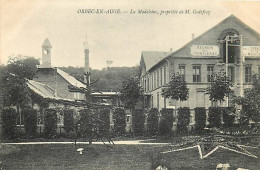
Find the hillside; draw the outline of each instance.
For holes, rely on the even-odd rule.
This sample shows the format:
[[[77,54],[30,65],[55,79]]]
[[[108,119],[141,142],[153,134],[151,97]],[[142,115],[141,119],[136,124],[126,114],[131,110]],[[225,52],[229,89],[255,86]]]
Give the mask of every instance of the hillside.
[[[139,67],[135,66],[136,67],[113,67],[107,68],[100,70],[95,69],[91,69],[91,74],[92,72],[91,79],[91,83],[95,81],[97,81],[91,85],[93,90],[110,91],[118,91],[122,84],[122,81],[127,78],[131,76],[135,76],[138,75],[138,71]],[[59,68],[78,79],[82,81],[83,81],[84,68],[82,67],[74,67],[68,66],[70,67],[59,67]]]

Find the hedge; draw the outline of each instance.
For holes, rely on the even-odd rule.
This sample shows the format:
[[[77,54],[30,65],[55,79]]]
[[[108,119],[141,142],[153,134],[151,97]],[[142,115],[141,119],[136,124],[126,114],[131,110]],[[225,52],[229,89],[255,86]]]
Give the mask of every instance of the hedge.
[[[145,119],[144,110],[142,109],[134,109],[133,114],[133,119],[132,124],[133,132],[135,136],[139,136],[143,134],[144,130],[144,125]]]
[[[221,107],[209,107],[209,111],[208,116],[209,127],[220,127],[221,125]]]
[[[83,138],[86,137],[88,138],[92,136],[92,126],[93,128],[92,120],[90,116],[91,116],[92,111],[89,107],[88,109],[83,109],[79,111],[80,113],[80,121],[79,119],[80,126],[79,130],[80,134]]]
[[[190,108],[188,107],[181,107],[179,108],[178,109],[178,115],[177,120],[178,118],[177,125],[177,132],[183,134],[188,133],[188,128],[190,121]]]
[[[52,138],[56,136],[57,122],[57,111],[55,109],[51,108],[46,108],[48,109],[44,109],[44,136],[47,138]]]
[[[159,124],[159,135],[163,136],[170,135],[172,130],[173,124],[173,119],[174,121],[173,114],[173,109],[163,109],[162,108],[161,113],[162,118]]]
[[[195,131],[198,132],[202,132],[203,130],[206,126],[206,111],[205,107],[197,107],[194,109],[195,113]]]
[[[114,132],[118,135],[122,135],[125,134],[126,122],[126,114],[124,109],[122,108],[115,108],[114,112],[113,113],[114,128]]]
[[[65,109],[63,110],[64,118],[64,130],[67,132],[73,131],[74,127],[74,110],[72,109]]]
[[[100,119],[106,124],[103,124],[101,125],[100,130],[104,133],[106,133],[110,131],[110,109],[106,108],[105,109],[101,109],[100,112]]]
[[[36,137],[37,129],[37,115],[38,111],[35,109],[26,109],[22,110],[22,113],[24,117],[24,122],[25,132],[28,137]]]
[[[5,108],[7,109],[2,109],[1,113],[2,117],[2,122],[3,138],[6,139],[12,139],[16,138],[16,122],[17,114],[15,110],[16,109],[10,108]]]
[[[147,121],[147,127],[148,135],[149,135],[153,136],[158,134],[158,129],[159,123],[158,125],[159,119],[159,112],[157,108],[153,108],[149,110]]]
[[[223,123],[224,127],[230,127],[234,124],[235,118],[236,109],[233,107],[225,107],[222,109]]]

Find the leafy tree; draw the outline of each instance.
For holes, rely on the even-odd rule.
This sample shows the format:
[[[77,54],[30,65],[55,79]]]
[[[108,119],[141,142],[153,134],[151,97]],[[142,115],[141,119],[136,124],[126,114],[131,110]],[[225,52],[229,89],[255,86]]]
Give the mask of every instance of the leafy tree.
[[[188,90],[186,81],[182,80],[180,75],[178,72],[177,74],[173,74],[172,78],[171,76],[171,81],[169,83],[166,88],[162,89],[162,95],[166,97],[167,98],[171,98],[177,100],[184,101],[188,99],[189,95],[189,88]]]
[[[139,86],[139,80],[137,78],[131,77],[124,81],[123,80],[123,85],[120,90],[120,98],[123,102],[125,106],[125,107],[129,108],[134,109],[140,97],[142,97],[143,93],[141,86]]]
[[[206,92],[207,90],[206,94],[209,94],[209,100],[213,101],[214,102],[220,101],[220,104],[223,101],[225,96],[229,96],[229,95],[231,91],[232,84],[228,78],[225,74],[220,72],[221,73],[215,74],[212,76],[210,85],[207,87]]]
[[[250,90],[246,91],[244,97],[236,97],[235,100],[236,103],[243,106],[242,107],[243,117],[241,117],[242,122],[241,123],[247,122],[248,124],[249,120],[253,120],[255,122],[260,122],[260,75],[258,74],[256,74],[252,76],[252,80],[253,82],[252,87]]]

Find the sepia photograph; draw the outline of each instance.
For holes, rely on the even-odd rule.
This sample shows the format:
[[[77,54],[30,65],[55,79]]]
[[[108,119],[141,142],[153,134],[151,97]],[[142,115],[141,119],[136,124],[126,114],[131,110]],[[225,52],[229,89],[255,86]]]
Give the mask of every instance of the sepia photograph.
[[[104,1],[97,0],[0,0],[0,170],[260,170],[260,19],[260,1],[256,0],[111,0]]]

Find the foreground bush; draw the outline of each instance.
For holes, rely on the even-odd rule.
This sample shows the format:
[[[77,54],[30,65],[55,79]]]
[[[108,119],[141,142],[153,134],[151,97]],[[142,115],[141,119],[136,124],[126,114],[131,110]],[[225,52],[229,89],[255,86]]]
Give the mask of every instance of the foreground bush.
[[[209,107],[209,111],[208,116],[209,127],[218,127],[218,129],[221,125],[221,107]]]
[[[178,108],[178,115],[177,120],[178,118],[177,125],[177,132],[181,134],[189,133],[188,132],[188,128],[190,121],[190,108],[188,107],[182,107]]]
[[[143,134],[144,130],[144,125],[145,119],[144,110],[142,109],[134,109],[133,114],[133,118],[132,125],[133,131],[135,136],[139,136]]]
[[[167,136],[171,135],[172,128],[173,126],[173,122],[174,118],[173,117],[173,109],[163,109],[162,108],[161,113],[162,118],[159,124],[159,135],[162,136]]]
[[[224,127],[230,127],[234,124],[235,118],[236,109],[233,107],[225,107],[222,109],[223,123]]]
[[[24,122],[25,132],[28,137],[36,137],[37,129],[37,115],[38,111],[34,109],[24,109],[22,112],[22,113],[24,117]]]
[[[200,132],[204,131],[203,130],[206,126],[206,111],[205,107],[197,107],[194,109],[195,113],[195,131],[200,133]]]
[[[159,123],[158,125],[159,119],[159,112],[157,108],[154,108],[150,109],[150,110],[148,114],[147,125],[148,136],[149,135],[153,136],[158,134],[158,129]]]
[[[52,138],[56,136],[57,122],[57,111],[55,109],[51,108],[46,108],[48,109],[44,109],[44,136],[47,138]]]
[[[104,133],[106,133],[110,131],[110,109],[106,108],[107,109],[101,109],[100,112],[100,116],[99,118],[105,123],[101,125],[100,130]]]
[[[16,138],[16,122],[17,114],[15,110],[16,109],[10,108],[5,108],[7,109],[2,109],[1,113],[2,117],[2,122],[3,138],[6,139],[12,139]]]
[[[114,112],[113,113],[114,128],[114,132],[118,135],[122,135],[125,134],[126,122],[126,114],[124,109],[122,108],[115,108]]]
[[[79,124],[80,122],[79,131],[80,132],[79,135],[84,138],[85,137],[91,140],[89,141],[92,142],[92,130],[93,124],[91,119],[91,115],[93,115],[93,110],[89,107],[90,108],[80,110],[79,113],[80,113],[80,117]]]
[[[67,133],[74,130],[75,127],[74,122],[74,110],[72,109],[65,109],[63,110],[64,118],[64,129]]]

